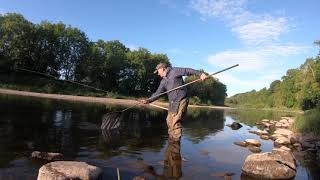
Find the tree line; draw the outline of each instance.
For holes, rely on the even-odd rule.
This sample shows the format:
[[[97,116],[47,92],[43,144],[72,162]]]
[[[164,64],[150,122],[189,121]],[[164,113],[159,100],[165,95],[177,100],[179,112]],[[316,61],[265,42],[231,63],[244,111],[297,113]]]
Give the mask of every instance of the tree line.
[[[293,69],[289,69],[286,74],[286,75],[281,78],[281,80],[276,80],[271,83],[269,88],[264,88],[258,91],[253,90],[249,92],[234,95],[226,100],[226,103],[235,106],[242,106],[264,108],[290,108],[306,110],[316,108],[320,106],[320,50],[319,53],[316,57],[312,58],[308,58],[299,68]],[[315,41],[315,44],[320,47],[320,41]]]
[[[155,91],[161,79],[153,73],[155,66],[161,62],[171,66],[170,61],[166,54],[151,53],[147,48],[140,48],[133,51],[117,40],[113,40],[107,41],[100,39],[95,42],[89,40],[86,34],[79,29],[63,23],[53,23],[46,21],[36,24],[29,21],[20,14],[12,13],[0,15],[0,71],[4,78],[0,79],[1,83],[22,84],[26,84],[34,86],[48,86],[49,81],[41,84],[33,83],[28,82],[37,81],[37,77],[29,73],[16,71],[20,68],[26,69],[47,74],[58,79],[75,81],[108,91],[125,95],[136,96],[148,96]],[[197,88],[190,87],[191,94],[196,96],[192,98],[195,103],[223,104],[226,96],[226,86],[217,80],[212,78],[204,83],[196,84]],[[65,87],[50,82],[51,89],[57,89],[53,92]],[[190,77],[185,79],[188,82],[196,77]],[[11,76],[3,76],[5,74]]]

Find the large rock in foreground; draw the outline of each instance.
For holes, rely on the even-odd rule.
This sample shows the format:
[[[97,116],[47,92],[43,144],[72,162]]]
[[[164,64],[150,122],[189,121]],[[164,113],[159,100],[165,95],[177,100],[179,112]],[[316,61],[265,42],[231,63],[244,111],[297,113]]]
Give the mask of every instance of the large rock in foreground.
[[[252,176],[256,178],[275,179],[288,179],[294,177],[296,174],[296,166],[294,158],[291,152],[280,149],[275,148],[271,152],[255,154],[252,154],[247,157],[242,168],[243,173],[246,175]]]
[[[38,180],[54,180],[75,179],[90,180],[94,180],[99,179],[102,175],[102,170],[98,167],[90,165],[84,162],[66,161],[56,161],[44,165],[39,169],[38,178]]]

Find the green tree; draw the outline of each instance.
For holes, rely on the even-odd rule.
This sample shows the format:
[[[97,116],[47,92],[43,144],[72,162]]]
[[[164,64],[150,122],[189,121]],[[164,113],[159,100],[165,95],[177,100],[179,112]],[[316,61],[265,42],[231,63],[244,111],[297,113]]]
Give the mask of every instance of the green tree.
[[[32,51],[35,45],[34,41],[35,33],[35,28],[33,24],[25,19],[23,16],[15,13],[9,13],[1,17],[0,26],[0,32],[1,36],[0,40],[1,62],[0,64],[4,65],[3,68],[12,69],[14,65],[18,65],[21,67],[30,67],[35,64],[32,58]]]
[[[224,102],[227,95],[226,92],[226,86],[220,82],[216,79],[209,77],[209,78],[202,82],[200,82],[190,85],[188,88],[189,95],[191,96],[191,100],[193,99],[192,97],[199,98],[200,102],[201,103],[205,104],[220,105],[224,105]],[[190,82],[200,77],[192,76],[191,76],[186,78],[186,82]]]
[[[161,62],[171,66],[171,65],[167,56],[163,54],[153,54],[149,52],[146,48],[140,48],[137,50],[131,51],[127,53],[127,57],[129,65],[122,77],[121,82],[120,88],[123,92],[131,90],[134,94],[149,95],[156,90],[159,84],[161,79],[157,75],[153,73],[155,68],[157,64]]]

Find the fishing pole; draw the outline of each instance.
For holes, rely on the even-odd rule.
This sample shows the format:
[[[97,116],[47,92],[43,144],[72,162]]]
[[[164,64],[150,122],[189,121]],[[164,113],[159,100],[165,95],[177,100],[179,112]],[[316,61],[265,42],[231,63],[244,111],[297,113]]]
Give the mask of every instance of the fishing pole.
[[[56,77],[49,74],[39,72],[23,68],[17,68],[15,69],[20,70],[32,73],[43,75],[47,77],[53,78],[54,79],[58,81],[64,81],[79,85],[89,88],[99,91],[101,91],[107,93],[109,92],[102,89],[91,86],[81,83],[75,81],[67,80],[63,80],[56,78]],[[150,104],[151,106],[165,110],[169,110],[167,108],[153,104]],[[136,106],[141,103],[140,102],[135,104],[134,105],[127,108],[121,111],[123,112],[127,110],[127,109],[131,109],[131,108]]]
[[[65,80],[59,79],[56,77],[49,74],[39,72],[27,69],[21,68],[17,68],[15,69],[20,70],[33,73],[43,75],[54,79],[58,81],[64,81],[72,83],[83,86],[89,88],[91,88],[98,91],[102,91],[108,93],[108,92],[102,89],[101,89],[91,86],[85,84],[70,80]]]

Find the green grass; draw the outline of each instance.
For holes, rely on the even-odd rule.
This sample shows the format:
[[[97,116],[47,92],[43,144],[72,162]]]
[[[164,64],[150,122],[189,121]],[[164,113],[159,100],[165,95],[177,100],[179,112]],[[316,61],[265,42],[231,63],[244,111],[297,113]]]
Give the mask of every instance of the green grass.
[[[304,115],[299,116],[296,120],[293,129],[296,131],[304,133],[311,132],[318,134],[320,134],[320,107],[313,109],[305,112]]]

